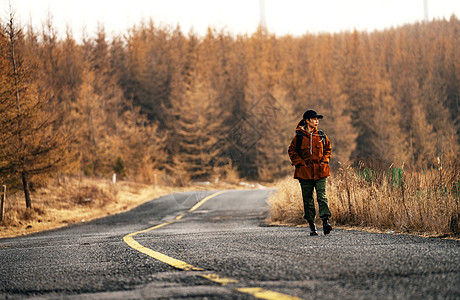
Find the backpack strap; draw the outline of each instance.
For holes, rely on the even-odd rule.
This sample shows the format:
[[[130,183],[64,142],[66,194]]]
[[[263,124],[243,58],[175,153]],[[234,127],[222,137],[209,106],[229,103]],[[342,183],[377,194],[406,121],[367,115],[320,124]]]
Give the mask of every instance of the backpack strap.
[[[297,139],[296,142],[296,151],[300,157],[301,154],[301,148],[303,136],[303,134],[300,130],[296,130]]]
[[[323,130],[318,130],[318,134],[320,137],[323,144],[323,148],[325,148],[326,144],[326,139],[325,134]]]

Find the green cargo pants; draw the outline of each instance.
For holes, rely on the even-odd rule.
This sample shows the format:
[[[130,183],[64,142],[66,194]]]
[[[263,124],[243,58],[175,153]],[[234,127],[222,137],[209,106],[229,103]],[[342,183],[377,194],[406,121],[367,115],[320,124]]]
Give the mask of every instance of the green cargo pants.
[[[321,219],[330,219],[331,213],[328,204],[328,200],[326,194],[326,189],[327,179],[323,178],[318,180],[299,180],[301,186],[304,208],[304,218],[309,222],[313,222],[316,214],[313,195],[313,190],[316,190],[317,199],[319,208],[319,215]]]

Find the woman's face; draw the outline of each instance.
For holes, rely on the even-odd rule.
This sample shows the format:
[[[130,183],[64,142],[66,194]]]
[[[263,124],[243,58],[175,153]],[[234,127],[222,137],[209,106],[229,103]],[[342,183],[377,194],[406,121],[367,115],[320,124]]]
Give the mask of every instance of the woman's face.
[[[319,123],[319,119],[316,117],[315,118],[307,119],[306,122],[310,127],[317,129]]]

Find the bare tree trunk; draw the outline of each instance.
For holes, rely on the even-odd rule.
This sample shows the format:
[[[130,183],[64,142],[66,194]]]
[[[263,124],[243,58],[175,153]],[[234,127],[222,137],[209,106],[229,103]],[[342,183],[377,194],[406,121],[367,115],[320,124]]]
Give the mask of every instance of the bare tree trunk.
[[[31,204],[30,191],[29,186],[28,175],[26,171],[22,171],[21,173],[22,177],[24,193],[26,202],[26,208],[31,208]]]
[[[13,15],[10,8],[10,20],[8,26],[9,32],[11,63],[12,61],[14,76],[15,96],[16,100],[17,118],[17,125],[18,133],[19,147],[22,151],[24,148],[24,143],[22,135],[22,121],[20,101],[19,82],[19,75],[18,68],[16,60],[16,42],[17,38],[16,34],[17,32],[14,25],[13,19]],[[23,183],[23,187],[26,203],[26,208],[31,208],[31,201],[29,188],[28,175],[24,168],[24,160],[22,157],[21,161],[22,169],[21,174]]]
[[[4,209],[4,204],[6,200],[6,185],[3,185],[2,193],[1,195],[0,212],[0,221],[3,221]]]

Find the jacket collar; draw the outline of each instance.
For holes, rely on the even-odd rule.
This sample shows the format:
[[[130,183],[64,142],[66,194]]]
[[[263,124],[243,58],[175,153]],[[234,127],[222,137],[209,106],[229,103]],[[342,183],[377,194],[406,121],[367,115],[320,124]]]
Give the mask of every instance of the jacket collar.
[[[315,129],[311,132],[308,131],[301,126],[298,126],[296,130],[298,130],[305,134],[311,135],[310,134],[318,135],[318,133],[317,129]]]

